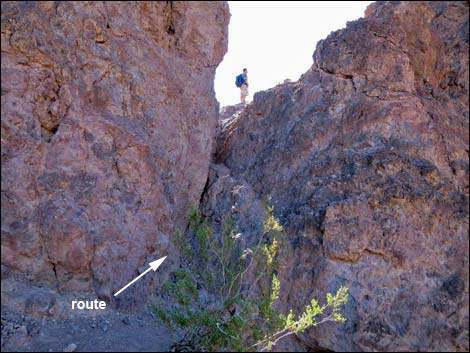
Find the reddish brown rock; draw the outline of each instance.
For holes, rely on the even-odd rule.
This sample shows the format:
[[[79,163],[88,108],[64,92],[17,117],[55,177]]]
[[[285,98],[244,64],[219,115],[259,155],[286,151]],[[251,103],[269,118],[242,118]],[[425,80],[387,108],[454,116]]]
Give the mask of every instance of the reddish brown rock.
[[[206,181],[217,117],[218,106],[213,89],[214,70],[227,50],[228,5],[223,2],[2,2],[2,85],[1,94],[2,126],[2,274],[19,273],[37,282],[45,281],[61,290],[94,290],[100,297],[107,298],[138,274],[138,270],[150,259],[168,254],[169,241],[176,227],[185,225],[187,212],[191,204],[197,204]],[[132,289],[144,295],[148,283],[143,281]]]
[[[350,300],[343,313],[348,320],[344,325],[329,323],[299,335],[305,349],[326,349],[341,351],[468,350],[469,270],[469,183],[469,113],[468,104],[469,82],[469,45],[468,2],[379,2],[370,6],[365,17],[332,34],[317,45],[312,68],[297,82],[287,83],[254,95],[254,102],[231,118],[222,120],[215,161],[229,168],[222,175],[212,174],[203,203],[206,214],[230,212],[234,202],[231,191],[241,186],[260,201],[270,195],[277,215],[287,231],[290,246],[283,250],[282,279],[280,307],[300,311],[312,296],[320,298],[346,284],[350,291]],[[250,209],[239,208],[243,221],[253,214]],[[254,226],[244,231],[246,238],[258,234]]]

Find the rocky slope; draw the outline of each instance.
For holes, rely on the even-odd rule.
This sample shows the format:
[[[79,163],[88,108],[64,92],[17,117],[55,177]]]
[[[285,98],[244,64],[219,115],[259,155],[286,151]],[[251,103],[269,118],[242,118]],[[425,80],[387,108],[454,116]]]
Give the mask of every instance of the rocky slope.
[[[94,291],[102,298],[108,298],[137,274],[139,269],[152,259],[168,254],[169,240],[176,228],[185,226],[187,212],[191,204],[197,204],[206,183],[218,108],[213,89],[215,70],[227,50],[228,6],[225,2],[172,2],[2,2],[2,59],[1,118],[2,150],[2,280],[18,273],[36,283],[44,283],[61,291]],[[121,301],[143,300],[149,287],[147,278],[129,290],[134,292]]]
[[[229,213],[246,239],[258,234],[263,214],[260,200],[270,197],[276,213],[287,231],[290,246],[283,250],[281,307],[300,310],[312,296],[320,298],[342,285],[349,287],[351,297],[344,313],[348,320],[345,325],[327,324],[300,336],[301,345],[288,344],[287,349],[325,349],[347,351],[468,350],[469,300],[469,223],[469,150],[468,143],[469,43],[468,2],[380,2],[369,6],[365,17],[332,34],[316,46],[313,67],[296,82],[283,84],[267,91],[255,94],[253,103],[221,121],[216,154],[202,205],[203,212],[216,223]]]

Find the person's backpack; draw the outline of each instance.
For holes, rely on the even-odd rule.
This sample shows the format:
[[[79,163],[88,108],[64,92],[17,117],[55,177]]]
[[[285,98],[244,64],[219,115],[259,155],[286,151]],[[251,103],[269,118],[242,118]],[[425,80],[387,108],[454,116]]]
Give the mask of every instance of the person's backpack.
[[[244,83],[244,79],[243,74],[241,74],[236,77],[236,82],[235,80],[236,87],[240,88],[243,83]]]

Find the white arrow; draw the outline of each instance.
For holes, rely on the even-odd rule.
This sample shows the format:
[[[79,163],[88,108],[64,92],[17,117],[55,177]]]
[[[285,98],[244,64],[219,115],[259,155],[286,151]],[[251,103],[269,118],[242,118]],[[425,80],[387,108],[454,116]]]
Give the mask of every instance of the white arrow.
[[[163,257],[150,263],[149,264],[149,268],[142,273],[137,277],[130,282],[117,292],[113,295],[116,297],[117,296],[131,285],[141,278],[142,277],[151,270],[156,271],[166,258],[166,257],[167,256]]]

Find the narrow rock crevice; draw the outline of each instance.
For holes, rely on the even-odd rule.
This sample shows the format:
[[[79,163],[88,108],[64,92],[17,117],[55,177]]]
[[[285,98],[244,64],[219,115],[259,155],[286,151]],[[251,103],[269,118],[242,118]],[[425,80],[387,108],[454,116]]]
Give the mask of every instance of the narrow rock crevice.
[[[166,32],[170,35],[175,35],[176,31],[175,26],[173,15],[173,1],[167,1],[165,10],[166,14]]]

